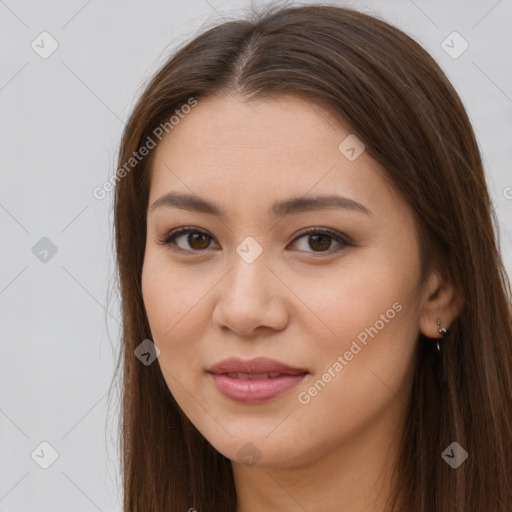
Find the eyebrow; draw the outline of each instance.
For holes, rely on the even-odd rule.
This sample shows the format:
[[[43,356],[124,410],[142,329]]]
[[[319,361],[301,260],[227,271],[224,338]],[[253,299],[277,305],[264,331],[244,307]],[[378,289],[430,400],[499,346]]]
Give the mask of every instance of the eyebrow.
[[[271,218],[280,218],[290,214],[312,211],[336,208],[341,208],[366,214],[373,217],[373,215],[370,210],[360,203],[352,199],[336,195],[320,195],[311,197],[297,197],[274,202],[270,207],[268,213]],[[156,200],[150,208],[150,212],[161,207],[175,208],[204,213],[220,217],[226,217],[226,212],[220,205],[195,195],[179,193],[174,191],[166,194]]]

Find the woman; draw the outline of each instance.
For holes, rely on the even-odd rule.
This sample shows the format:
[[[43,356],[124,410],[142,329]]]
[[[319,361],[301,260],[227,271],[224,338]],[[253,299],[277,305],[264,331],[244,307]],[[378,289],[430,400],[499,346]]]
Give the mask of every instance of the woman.
[[[407,35],[384,22],[351,9],[328,6],[270,8],[255,19],[226,22],[205,32],[176,52],[148,84],[126,126],[120,149],[115,201],[115,234],[123,310],[123,352],[119,361],[123,376],[122,447],[125,511],[218,511],[254,512],[259,510],[469,512],[512,510],[512,325],[510,285],[497,247],[494,215],[473,130],[459,97],[434,60]]]

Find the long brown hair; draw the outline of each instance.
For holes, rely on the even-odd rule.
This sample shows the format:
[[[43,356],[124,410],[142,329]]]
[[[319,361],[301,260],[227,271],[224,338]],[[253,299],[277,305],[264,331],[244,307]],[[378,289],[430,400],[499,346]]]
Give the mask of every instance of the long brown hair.
[[[216,451],[187,419],[169,391],[158,364],[144,365],[133,354],[137,346],[151,335],[141,293],[141,275],[146,239],[146,213],[148,205],[152,152],[126,167],[132,156],[154,136],[156,130],[193,97],[197,101],[214,94],[234,93],[245,99],[273,98],[292,93],[326,108],[365,143],[367,153],[387,170],[387,179],[411,206],[419,232],[423,283],[431,270],[437,269],[464,298],[463,310],[444,339],[441,359],[431,347],[436,345],[419,333],[415,361],[416,369],[399,462],[395,473],[396,492],[389,504],[393,510],[405,512],[503,512],[512,510],[512,320],[510,284],[498,249],[498,225],[488,192],[477,142],[471,125],[460,98],[433,58],[406,34],[378,18],[347,8],[324,5],[278,7],[274,4],[241,20],[232,20],[206,30],[175,52],[146,86],[127,123],[120,146],[119,167],[126,170],[117,175],[114,208],[115,244],[122,304],[122,347],[116,372],[121,372],[122,408],[120,431],[125,512],[173,512],[194,508],[200,512],[235,512],[236,496],[230,460]],[[455,470],[440,457],[444,449],[456,440],[470,456]]]

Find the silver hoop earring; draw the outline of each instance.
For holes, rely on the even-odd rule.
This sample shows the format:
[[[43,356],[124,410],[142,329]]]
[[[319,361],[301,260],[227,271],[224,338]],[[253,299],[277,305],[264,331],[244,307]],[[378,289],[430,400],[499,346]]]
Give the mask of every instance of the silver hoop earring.
[[[441,319],[439,318],[437,318],[437,323],[439,327],[438,332],[441,336],[442,337],[444,337],[446,335],[447,331],[444,327],[441,327]],[[436,345],[437,351],[440,352],[440,344],[438,340],[436,343]]]

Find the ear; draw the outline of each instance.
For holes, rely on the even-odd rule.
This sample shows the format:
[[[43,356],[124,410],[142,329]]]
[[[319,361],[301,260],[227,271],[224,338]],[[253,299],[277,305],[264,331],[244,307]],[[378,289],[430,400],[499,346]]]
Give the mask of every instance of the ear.
[[[463,308],[464,302],[462,295],[457,291],[451,283],[441,277],[437,272],[433,272],[430,276],[425,287],[420,313],[419,327],[422,334],[427,337],[433,339],[442,337],[437,330],[440,328],[448,329],[461,312]],[[436,324],[439,317],[441,325]]]

